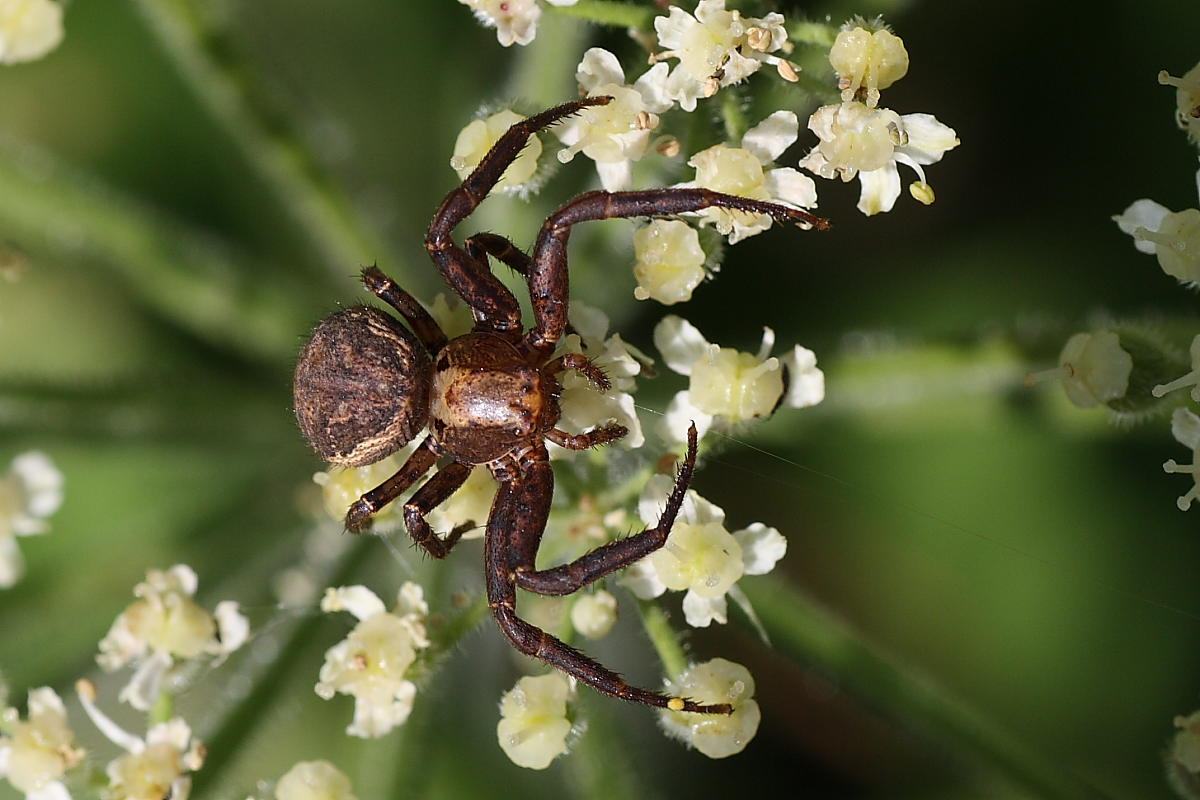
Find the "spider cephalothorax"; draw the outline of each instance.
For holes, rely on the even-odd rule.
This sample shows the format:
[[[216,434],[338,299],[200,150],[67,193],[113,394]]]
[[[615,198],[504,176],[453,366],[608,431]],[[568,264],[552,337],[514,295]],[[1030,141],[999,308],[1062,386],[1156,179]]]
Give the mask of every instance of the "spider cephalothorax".
[[[587,192],[561,207],[545,221],[531,257],[495,234],[477,234],[458,247],[450,233],[489,193],[533,133],[587,106],[607,104],[612,98],[594,96],[562,105],[512,125],[469,177],[443,200],[429,227],[425,246],[447,282],[470,308],[476,322],[473,331],[450,341],[417,301],[374,266],[362,271],[364,286],[399,312],[412,332],[380,309],[358,306],[337,311],[318,326],[301,352],[294,379],[295,410],[302,433],[321,457],[344,467],[373,463],[400,449],[424,428],[428,432],[396,474],[352,503],[345,524],[353,532],[368,528],[373,514],[403,493],[444,457],[448,461],[404,503],[403,518],[410,536],[433,557],[444,558],[464,532],[463,526],[438,537],[424,516],[461,487],[474,467],[485,466],[499,484],[484,534],[488,603],[501,630],[517,649],[557,667],[599,691],[635,702],[691,712],[729,713],[728,704],[705,705],[628,685],[616,674],[516,616],[516,587],[543,595],[567,595],[642,558],[664,544],[682,504],[694,467],[697,449],[695,429],[690,430],[687,452],[657,527],[602,546],[565,565],[537,571],[534,560],[549,513],[554,481],[544,440],[575,450],[613,442],[628,431],[614,423],[577,435],[558,429],[560,387],[556,374],[576,370],[602,392],[610,387],[602,371],[580,354],[552,355],[567,326],[568,293],[566,247],[572,225],[588,220],[680,214],[714,206],[760,214],[806,226],[824,227],[824,221],[801,210],[701,189],[683,188],[625,192]],[[490,272],[489,255],[527,278],[535,324],[525,333],[516,297]]]

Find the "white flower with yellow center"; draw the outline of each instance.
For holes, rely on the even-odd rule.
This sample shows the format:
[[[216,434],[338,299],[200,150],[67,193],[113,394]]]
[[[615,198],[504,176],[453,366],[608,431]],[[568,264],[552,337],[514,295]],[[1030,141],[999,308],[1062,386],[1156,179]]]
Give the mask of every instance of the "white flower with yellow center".
[[[798,137],[798,119],[792,111],[777,111],[746,132],[739,147],[718,144],[694,155],[687,163],[696,169],[695,180],[677,185],[682,188],[701,187],[729,194],[801,208],[809,209],[817,207],[816,189],[812,179],[792,168],[768,168]],[[731,244],[768,229],[773,222],[770,216],[710,207],[698,213],[701,223],[715,225]]]
[[[62,5],[52,0],[0,0],[0,64],[12,64],[34,60],[42,57],[55,48],[63,39]]]
[[[659,596],[667,590],[687,591],[682,603],[686,621],[693,627],[706,627],[714,621],[723,624],[727,621],[726,595],[732,593],[739,604],[748,609],[748,601],[735,584],[742,576],[768,573],[786,552],[786,540],[776,529],[757,523],[732,533],[724,528],[725,512],[690,489],[665,545],[629,568],[621,580],[637,597],[647,599]],[[639,499],[638,513],[646,525],[656,525],[673,485],[672,477],[656,474],[647,483]]]
[[[775,65],[781,76],[790,81],[797,80],[794,66],[774,54],[785,47],[787,39],[783,16],[773,12],[762,18],[744,18],[738,10],[725,10],[725,0],[700,0],[693,15],[676,6],[671,6],[667,17],[655,17],[655,28],[660,46],[667,49],[655,55],[655,59],[679,59],[667,80],[666,92],[685,111],[694,111],[698,98],[713,96],[721,87],[738,83],[758,70],[764,63]]]
[[[15,789],[25,794],[27,800],[69,800],[69,794],[60,779],[66,771],[79,762],[85,754],[83,750],[74,746],[74,735],[69,726],[64,705],[55,691],[47,686],[29,691],[28,699],[28,715],[26,720],[21,720],[17,708],[6,708],[0,717],[0,777],[5,777]]]
[[[1200,209],[1191,208],[1175,213],[1151,199],[1138,199],[1121,214],[1112,217],[1122,231],[1133,236],[1135,245],[1140,252],[1155,255],[1163,271],[1186,284],[1200,284]],[[1197,174],[1197,189],[1200,194],[1200,170]]]
[[[297,763],[277,781],[274,794],[275,800],[358,800],[353,793],[350,779],[334,765],[324,759]]]
[[[1081,408],[1089,408],[1123,397],[1128,389],[1129,377],[1133,368],[1133,357],[1121,347],[1118,335],[1112,331],[1083,332],[1072,335],[1061,351],[1057,368],[1029,374],[1024,381],[1028,386],[1047,380],[1061,380],[1069,401]]]
[[[731,715],[691,713],[664,709],[659,712],[661,725],[668,734],[688,744],[710,758],[723,758],[741,752],[755,735],[761,718],[759,707],[753,699],[755,687],[753,679],[746,668],[738,664],[719,658],[693,666],[668,684],[667,693],[677,697],[687,697],[706,704],[729,703],[734,707]]]
[[[1194,481],[1192,488],[1178,498],[1177,505],[1180,510],[1188,510],[1193,500],[1200,498],[1200,440],[1200,417],[1186,408],[1176,408],[1172,415],[1172,433],[1176,440],[1193,451],[1192,463],[1181,465],[1171,458],[1162,465],[1166,473],[1181,473],[1190,474]]]
[[[656,64],[631,86],[626,86],[624,73],[616,57],[610,52],[601,48],[590,48],[584,55],[577,69],[576,77],[581,89],[589,97],[608,96],[614,99],[605,105],[586,107],[551,129],[567,147],[558,152],[558,160],[566,164],[579,152],[594,160],[603,188],[611,192],[626,189],[632,185],[632,163],[642,158],[647,149],[651,134],[659,125],[658,115],[671,107],[672,102],[666,95],[667,65]]]
[[[346,638],[327,651],[314,691],[326,701],[339,692],[355,697],[354,719],[346,731],[349,735],[365,738],[379,738],[406,721],[412,708],[417,687],[403,676],[416,658],[416,650],[430,645],[423,622],[428,610],[421,587],[407,581],[400,587],[396,609],[389,613],[380,598],[363,585],[327,589],[321,604],[322,611],[348,611],[360,621]]]
[[[566,715],[567,702],[574,694],[572,683],[558,671],[543,675],[524,677],[518,681],[514,688],[503,695],[500,705],[501,718],[497,726],[497,737],[500,746],[514,764],[530,769],[545,769],[557,756],[567,751],[566,739],[573,726]]]
[[[108,764],[106,770],[109,782],[105,796],[114,800],[187,800],[191,787],[190,773],[201,768],[206,754],[204,744],[192,737],[191,729],[183,718],[177,717],[151,727],[144,739],[124,730],[96,706],[96,688],[90,681],[82,680],[76,683],[76,692],[87,714],[102,734],[127,752]]]
[[[654,342],[668,367],[678,373],[689,377],[689,388],[676,394],[659,424],[658,431],[663,439],[671,445],[681,444],[689,424],[694,422],[701,436],[716,423],[727,425],[745,420],[770,416],[779,405],[798,408],[815,405],[824,398],[824,376],[812,351],[797,345],[782,357],[769,356],[775,342],[773,330],[765,328],[759,351],[753,354],[709,343],[695,326],[678,316],[668,314],[654,329]]]
[[[826,179],[839,178],[845,182],[858,178],[862,187],[857,208],[867,216],[890,211],[900,194],[899,164],[914,169],[919,179],[908,187],[914,198],[927,205],[934,201],[933,190],[926,181],[923,166],[938,163],[946,152],[960,143],[954,130],[928,114],[900,114],[888,109],[870,107],[857,101],[819,107],[810,117],[808,126],[821,140],[798,165]]]
[[[636,376],[640,374],[644,363],[651,360],[616,334],[607,337],[609,321],[604,312],[572,299],[569,310],[569,318],[575,333],[564,336],[556,354],[581,353],[605,373],[612,385],[607,392],[600,392],[583,376],[571,371],[565,371],[556,376],[563,388],[559,401],[561,412],[560,427],[571,433],[578,433],[609,423],[619,423],[628,429],[628,434],[614,444],[627,449],[637,449],[645,440],[632,393],[636,390]],[[555,457],[566,457],[575,452],[551,445],[550,450]]]
[[[461,180],[467,178],[506,131],[525,117],[509,109],[505,109],[480,119],[475,119],[460,132],[456,140],[450,164]],[[542,152],[542,143],[536,135],[531,135],[520,153],[506,169],[492,191],[501,193],[522,192],[528,188],[537,171],[538,160]]]
[[[222,659],[242,645],[249,636],[249,624],[234,601],[221,601],[211,614],[192,599],[199,583],[196,574],[190,567],[180,564],[165,571],[149,570],[145,581],[135,586],[134,593],[139,599],[121,613],[99,645],[98,664],[107,671],[114,671],[132,661],[137,664],[134,674],[118,696],[143,712],[149,710],[159,696],[163,680],[175,661],[210,656]]]
[[[638,283],[633,295],[639,300],[653,299],[665,305],[669,305],[690,300],[694,289],[702,282],[706,275],[704,267],[706,255],[700,244],[698,232],[691,226],[679,220],[657,219],[637,231],[634,236],[635,267],[634,273]]]
[[[29,451],[14,458],[5,474],[0,476],[0,588],[6,588],[15,584],[24,575],[24,561],[15,537],[48,533],[49,527],[45,520],[60,507],[63,497],[63,476],[47,455],[38,451]]]
[[[1176,118],[1180,128],[1186,130],[1191,141],[1200,145],[1200,64],[1197,64],[1181,78],[1177,78],[1162,70],[1158,76],[1159,83],[1176,87]]]
[[[829,55],[830,62],[839,79],[838,87],[841,91],[843,103],[851,101],[861,92],[865,95],[866,105],[873,108],[878,104],[880,90],[890,86],[906,74],[909,66],[909,57],[902,40],[885,28],[870,30],[861,26],[841,30],[836,38]]]

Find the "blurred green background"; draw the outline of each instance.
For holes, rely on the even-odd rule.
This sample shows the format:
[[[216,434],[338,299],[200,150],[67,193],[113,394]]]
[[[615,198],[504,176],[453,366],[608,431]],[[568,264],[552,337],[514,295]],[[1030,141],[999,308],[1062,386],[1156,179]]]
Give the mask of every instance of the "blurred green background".
[[[173,67],[140,9],[150,1],[70,4],[64,45],[42,62],[0,70],[0,243],[22,255],[20,279],[0,284],[0,463],[30,447],[47,451],[67,476],[66,499],[49,536],[22,540],[29,575],[0,596],[0,669],[18,705],[28,688],[93,674],[95,647],[147,569],[185,561],[200,573],[202,604],[235,597],[273,631],[179,700],[211,752],[196,795],[239,798],[300,760],[327,757],[352,776],[359,797],[468,797],[502,786],[529,796],[710,796],[747,790],[816,797],[1169,797],[1161,763],[1175,717],[1200,707],[1200,547],[1194,514],[1175,509],[1188,478],[1161,473],[1164,459],[1190,460],[1163,418],[1124,430],[1068,405],[1057,387],[1023,388],[1024,370],[1050,365],[1068,335],[1106,317],[1151,320],[1186,346],[1194,330],[1196,296],[1163,274],[1109,219],[1145,196],[1176,210],[1196,205],[1195,148],[1173,124],[1174,92],[1155,83],[1160,68],[1179,76],[1200,60],[1200,4],[779,4],[788,17],[885,13],[912,55],[909,76],[883,94],[886,106],[930,113],[956,129],[963,144],[927,171],[939,201],[928,209],[903,196],[892,213],[865,220],[854,208],[858,185],[819,184],[829,234],[774,230],[732,249],[716,283],[704,284],[681,312],[714,341],[753,350],[763,324],[815,350],[828,376],[828,400],[811,411],[783,413],[711,456],[695,484],[737,527],[761,519],[789,537],[789,555],[772,578],[745,581],[773,632],[802,622],[815,599],[853,638],[807,644],[800,633],[768,650],[742,621],[689,636],[698,657],[726,656],[750,667],[765,721],[746,753],[715,763],[662,738],[649,711],[583,694],[589,728],[573,754],[542,774],[514,768],[495,744],[496,701],[520,673],[494,626],[482,624],[422,688],[410,723],[379,742],[346,738],[351,700],[320,701],[311,691],[324,650],[346,633],[345,620],[274,616],[271,580],[305,545],[309,475],[320,467],[293,427],[289,387],[292,355],[315,320],[359,295],[353,263],[337,263],[272,195],[261,170]],[[206,3],[238,85],[270,111],[269,130],[293,133],[315,156],[313,164],[273,150],[280,163],[329,176],[369,234],[350,245],[425,299],[442,288],[421,244],[430,212],[457,180],[447,164],[455,136],[481,104],[519,99],[535,109],[573,96],[575,62],[593,42],[623,48],[622,36],[547,12],[535,44],[506,50],[456,2],[326,4],[291,0]],[[607,311],[625,338],[647,349],[662,307],[633,303],[629,223],[609,222],[573,236],[573,295]],[[493,198],[475,221],[529,246],[542,216],[595,179],[583,158],[559,172],[529,204]],[[613,637],[587,649],[645,684],[657,680],[649,646],[630,617]],[[388,597],[404,574],[377,542],[366,542],[331,580],[368,583]],[[433,566],[412,558],[433,593],[481,588],[478,543]],[[74,724],[101,765],[114,755],[78,715]],[[765,100],[804,111],[804,97],[784,87]],[[874,652],[914,683],[872,668]],[[933,687],[935,714],[911,687]],[[674,384],[642,399],[662,408]],[[785,163],[812,143],[805,133]]]

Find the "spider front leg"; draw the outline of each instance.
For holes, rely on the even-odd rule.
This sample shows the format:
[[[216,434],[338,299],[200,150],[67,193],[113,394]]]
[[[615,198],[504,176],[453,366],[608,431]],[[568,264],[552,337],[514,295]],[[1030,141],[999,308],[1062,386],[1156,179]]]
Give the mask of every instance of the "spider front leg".
[[[654,190],[619,192],[596,191],[583,194],[555,211],[544,223],[535,246],[528,283],[536,325],[524,339],[524,350],[547,357],[566,330],[569,295],[567,260],[567,245],[572,225],[580,222],[616,218],[669,216],[715,207],[766,215],[782,222],[792,222],[802,227],[829,228],[828,221],[800,209],[699,188],[667,188]]]
[[[501,332],[517,331],[521,328],[520,309],[514,297],[500,281],[467,252],[454,243],[451,235],[455,227],[474,211],[493,188],[520,153],[531,135],[588,106],[602,105],[611,101],[611,97],[592,97],[566,103],[516,123],[505,132],[461,185],[450,192],[436,211],[428,229],[425,241],[426,249],[449,285],[475,313],[477,320],[486,321],[491,329]]]
[[[629,685],[618,675],[555,637],[519,618],[516,613],[516,585],[521,579],[521,568],[532,570],[533,558],[548,518],[554,480],[547,461],[535,461],[511,480],[500,485],[488,523],[485,541],[485,557],[488,599],[494,617],[502,632],[519,651],[548,663],[602,693],[649,706],[699,713],[729,714],[733,710],[729,704],[702,705],[685,698],[673,697]],[[674,521],[694,465],[695,439],[694,428],[690,435],[689,455],[663,517]],[[579,586],[642,557],[631,552],[602,549],[593,553],[607,551],[607,560],[622,562],[609,568],[590,567],[582,571]],[[617,543],[630,542],[644,536],[640,534]],[[660,546],[659,542],[646,548],[647,553]]]

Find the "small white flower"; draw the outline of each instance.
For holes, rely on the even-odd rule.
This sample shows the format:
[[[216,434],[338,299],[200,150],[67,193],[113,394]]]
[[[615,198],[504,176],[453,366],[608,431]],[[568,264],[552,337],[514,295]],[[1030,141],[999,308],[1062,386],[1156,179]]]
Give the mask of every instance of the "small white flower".
[[[348,611],[360,621],[345,639],[327,651],[314,691],[324,699],[331,699],[335,693],[351,694],[355,699],[354,719],[347,729],[347,734],[364,738],[379,738],[407,720],[415,698],[416,686],[403,676],[416,658],[416,650],[429,646],[424,623],[428,611],[420,585],[405,581],[399,592],[397,606],[393,612],[388,612],[379,597],[362,585],[328,589],[321,605],[323,612]]]
[[[174,800],[187,800],[191,787],[190,773],[200,769],[205,757],[205,746],[193,737],[189,725],[180,717],[154,725],[143,739],[123,729],[97,707],[95,686],[89,681],[81,680],[76,683],[76,692],[86,712],[101,733],[127,752],[108,764],[105,770],[109,780],[106,796],[115,800],[160,800],[165,797]]]
[[[617,600],[612,594],[604,590],[598,590],[594,592],[585,593],[576,600],[571,609],[570,616],[572,627],[582,635],[590,639],[601,639],[612,630],[617,618]]]
[[[1123,397],[1126,393],[1133,366],[1132,356],[1121,348],[1118,335],[1110,330],[1093,333],[1084,332],[1073,335],[1064,346],[1059,358],[1059,368],[1026,375],[1026,384],[1031,385],[1047,380],[1061,380],[1069,401],[1081,408],[1093,407]]]
[[[687,697],[706,704],[729,703],[734,707],[731,715],[705,714],[665,710],[660,711],[660,723],[668,734],[688,744],[710,758],[723,758],[741,752],[755,735],[761,718],[758,704],[752,699],[755,688],[753,679],[744,666],[719,658],[693,666],[668,685],[667,694],[678,697]]]
[[[787,38],[782,15],[772,12],[761,18],[743,18],[738,10],[726,11],[725,0],[700,0],[693,15],[673,5],[666,17],[656,17],[655,24],[659,45],[668,49],[656,55],[657,59],[679,59],[678,63],[671,72],[666,85],[667,94],[686,111],[694,111],[698,98],[712,96],[722,87],[738,83],[756,71],[765,63],[775,65],[784,79],[795,80],[794,66],[772,54],[785,47]]]
[[[889,109],[869,107],[861,102],[853,101],[819,107],[810,117],[808,126],[821,140],[798,165],[826,179],[840,178],[845,183],[858,177],[861,187],[858,209],[867,215],[890,211],[900,194],[899,163],[916,171],[919,180],[910,187],[914,197],[925,204],[933,201],[933,191],[926,182],[922,166],[937,163],[945,153],[959,144],[955,131],[928,114],[899,114]]]
[[[458,135],[450,162],[451,167],[461,179],[467,178],[506,131],[514,124],[526,118],[509,109],[505,109],[484,118],[472,120]],[[542,144],[537,135],[531,135],[520,153],[507,168],[493,190],[501,193],[519,192],[527,188],[537,170],[538,160],[542,152]]]
[[[1155,255],[1163,271],[1180,281],[1190,285],[1200,283],[1200,210],[1191,208],[1175,213],[1151,199],[1140,199],[1131,204],[1122,214],[1112,217],[1122,231],[1133,236],[1136,248],[1141,252]],[[1200,170],[1197,174],[1197,189],[1200,194]]]
[[[565,371],[556,376],[563,389],[559,399],[561,414],[560,426],[572,434],[610,423],[618,423],[627,428],[629,433],[615,444],[627,449],[637,449],[645,440],[632,393],[636,390],[636,377],[650,360],[617,334],[607,336],[609,321],[603,312],[573,299],[570,303],[569,318],[576,333],[564,336],[556,353],[582,353],[608,377],[612,387],[606,392],[600,392],[584,377],[572,371]],[[564,448],[553,447],[552,452],[558,457],[570,455]]]
[[[358,800],[353,793],[350,779],[334,765],[324,759],[297,763],[277,781],[274,794],[276,800]]]
[[[777,111],[746,132],[739,147],[718,144],[694,155],[687,163],[696,169],[696,178],[678,187],[702,187],[725,193],[809,210],[817,206],[816,189],[812,179],[792,168],[766,168],[796,140],[798,133],[798,119],[792,111]],[[712,224],[733,243],[768,229],[772,223],[771,216],[716,208],[709,208],[697,213],[703,224]]]
[[[52,0],[0,0],[0,64],[12,64],[34,60],[42,57],[55,48],[63,39],[62,5]]]
[[[15,537],[48,533],[49,527],[45,520],[60,507],[63,497],[63,476],[47,455],[38,451],[29,451],[14,458],[5,474],[0,476],[0,588],[6,588],[15,584],[24,573],[24,562]]]
[[[544,769],[558,756],[566,751],[566,738],[572,726],[566,715],[567,701],[573,694],[572,684],[561,673],[553,672],[545,675],[524,677],[517,682],[516,686],[502,697],[500,705],[501,718],[497,726],[497,736],[500,747],[516,765],[531,769]]]
[[[207,655],[222,659],[242,645],[248,638],[249,624],[234,601],[221,601],[211,614],[193,601],[198,581],[196,574],[189,566],[179,564],[166,571],[149,570],[145,581],[135,586],[134,593],[139,599],[121,613],[99,645],[101,651],[96,660],[105,671],[115,671],[132,661],[138,665],[128,684],[122,690],[118,698],[145,712],[152,707],[159,694],[163,679],[176,660],[192,659]]]
[[[774,332],[765,327],[763,340],[757,355],[710,344],[694,326],[678,316],[668,315],[654,329],[654,342],[668,366],[677,373],[689,376],[689,389],[674,396],[660,424],[659,431],[666,442],[680,444],[688,421],[694,421],[701,436],[718,419],[727,424],[770,415],[781,402],[795,408],[814,405],[824,398],[824,378],[811,351],[798,346],[782,358],[768,356],[774,345]]]
[[[458,0],[470,8],[483,26],[496,28],[498,40],[501,46],[508,47],[513,44],[526,45],[533,41],[536,35],[537,23],[541,14],[541,9],[535,0]]]
[[[55,691],[47,686],[29,691],[27,720],[22,721],[16,708],[5,709],[0,720],[0,729],[6,734],[0,737],[0,777],[6,777],[13,787],[26,795],[27,800],[50,800],[69,799],[69,794],[60,780],[64,773],[80,761],[86,753],[74,745],[74,735],[69,726],[64,705]]]
[[[786,553],[786,540],[778,531],[758,523],[733,533],[724,528],[725,513],[722,509],[689,489],[666,544],[630,568],[620,582],[642,599],[656,597],[668,589],[687,592],[683,600],[684,619],[694,627],[706,627],[714,621],[723,624],[727,621],[726,595],[744,574],[764,574],[774,568],[775,564]],[[656,475],[648,481],[639,499],[638,513],[646,525],[656,525],[674,481],[666,475]]]
[[[704,268],[706,255],[699,242],[699,235],[693,227],[679,220],[657,219],[636,232],[634,236],[635,265],[633,270],[639,284],[633,293],[638,300],[654,299],[665,305],[669,305],[690,300],[693,291],[707,275]]]
[[[1159,84],[1176,86],[1176,118],[1180,128],[1186,130],[1190,139],[1196,144],[1200,144],[1200,65],[1199,63],[1181,78],[1177,78],[1162,70],[1158,76]]]
[[[558,152],[558,160],[567,163],[579,152],[594,160],[604,189],[610,191],[627,190],[632,184],[632,162],[641,159],[646,152],[652,132],[659,126],[658,115],[671,107],[671,101],[666,95],[667,65],[657,63],[630,87],[625,85],[625,75],[615,55],[601,48],[591,48],[584,55],[575,73],[581,89],[588,97],[609,96],[613,99],[605,105],[586,107],[551,129],[567,147]]]
[[[842,102],[850,102],[861,92],[865,92],[866,105],[873,108],[878,105],[879,91],[890,86],[906,74],[909,66],[909,57],[902,40],[885,28],[870,31],[860,25],[840,31],[830,51],[829,60],[839,78],[838,88],[842,91]]]
[[[1183,473],[1192,475],[1194,484],[1186,493],[1178,498],[1177,505],[1180,510],[1188,510],[1193,500],[1200,498],[1200,446],[1200,417],[1186,408],[1176,408],[1172,415],[1172,433],[1176,440],[1192,450],[1192,464],[1178,464],[1174,459],[1170,459],[1163,464],[1164,471],[1168,473]]]

